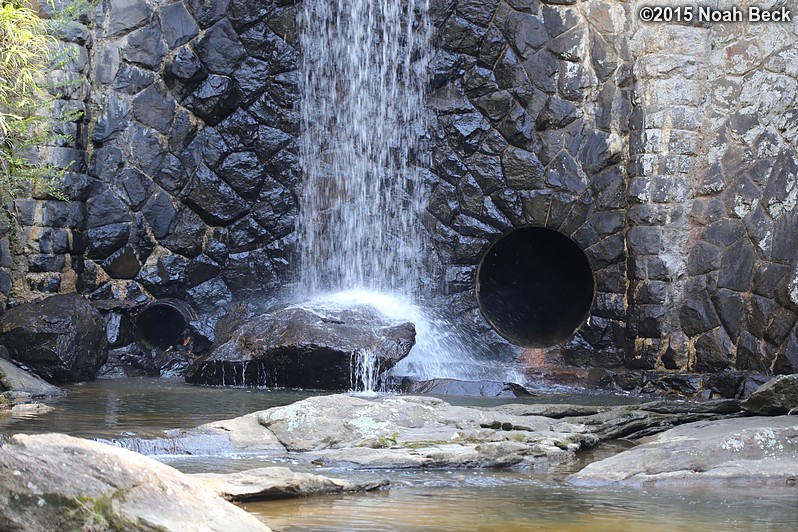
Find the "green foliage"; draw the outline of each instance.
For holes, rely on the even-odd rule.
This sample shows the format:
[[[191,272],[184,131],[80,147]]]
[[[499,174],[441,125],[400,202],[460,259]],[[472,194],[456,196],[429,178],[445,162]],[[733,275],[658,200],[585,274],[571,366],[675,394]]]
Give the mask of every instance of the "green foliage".
[[[29,191],[32,187],[60,199],[66,199],[58,188],[66,169],[38,161],[38,147],[54,144],[58,139],[57,124],[53,117],[55,107],[57,88],[47,83],[46,74],[70,59],[57,51],[56,40],[51,34],[64,19],[43,20],[26,0],[0,0],[0,199],[5,202]],[[70,113],[60,116],[60,121],[73,121],[80,117]]]

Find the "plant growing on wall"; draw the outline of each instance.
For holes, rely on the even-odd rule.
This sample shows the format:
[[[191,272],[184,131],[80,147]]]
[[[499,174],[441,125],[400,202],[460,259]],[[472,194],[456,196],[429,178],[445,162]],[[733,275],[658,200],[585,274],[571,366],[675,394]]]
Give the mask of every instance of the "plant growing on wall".
[[[58,189],[65,170],[40,161],[38,155],[38,148],[51,143],[58,137],[53,113],[55,101],[53,86],[47,83],[46,74],[64,59],[57,51],[56,40],[52,35],[53,23],[40,17],[27,0],[0,0],[0,199],[5,203],[34,188],[60,199],[66,199]],[[61,116],[59,120],[76,120],[76,116]]]

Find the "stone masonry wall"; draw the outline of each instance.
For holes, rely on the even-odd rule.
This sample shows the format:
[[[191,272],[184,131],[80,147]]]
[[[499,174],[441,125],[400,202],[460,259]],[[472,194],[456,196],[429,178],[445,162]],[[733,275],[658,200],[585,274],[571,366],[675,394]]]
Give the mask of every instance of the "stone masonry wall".
[[[590,317],[573,338],[534,355],[537,360],[574,366],[691,371],[798,371],[798,218],[797,106],[798,26],[794,23],[643,23],[637,13],[646,2],[634,0],[429,0],[434,36],[429,93],[430,204],[424,222],[433,237],[441,305],[450,309],[459,326],[487,338],[496,357],[524,356],[492,331],[476,307],[475,272],[483,252],[502,235],[517,227],[544,226],[569,235],[584,251],[594,271],[597,292]],[[106,0],[97,7],[93,36],[66,40],[90,52],[86,65],[76,64],[75,74],[87,75],[91,83],[67,101],[89,103],[90,130],[76,124],[77,170],[70,176],[71,204],[31,198],[17,205],[24,228],[15,269],[1,239],[0,289],[7,294],[12,270],[20,287],[38,292],[79,290],[95,300],[141,304],[152,298],[175,297],[187,300],[202,316],[219,315],[229,303],[278,296],[294,265],[294,230],[300,174],[297,157],[299,55],[295,0]],[[798,16],[796,1],[770,0],[756,5],[786,5]]]

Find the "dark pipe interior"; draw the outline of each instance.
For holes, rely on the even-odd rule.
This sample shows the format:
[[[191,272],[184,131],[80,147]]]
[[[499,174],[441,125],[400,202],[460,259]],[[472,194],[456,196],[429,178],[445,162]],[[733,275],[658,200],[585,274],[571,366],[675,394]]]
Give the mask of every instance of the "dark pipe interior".
[[[539,227],[528,227],[514,230],[492,245],[481,260],[477,274],[477,299],[482,313],[497,332],[514,344],[525,347],[544,347],[553,345],[570,337],[588,316],[593,302],[595,287],[592,270],[585,254],[572,239],[556,231]]]
[[[136,334],[139,341],[149,348],[156,348],[164,350],[172,346],[182,345],[184,338],[184,333],[188,325],[187,319],[179,309],[169,304],[154,304],[143,309],[136,319]]]

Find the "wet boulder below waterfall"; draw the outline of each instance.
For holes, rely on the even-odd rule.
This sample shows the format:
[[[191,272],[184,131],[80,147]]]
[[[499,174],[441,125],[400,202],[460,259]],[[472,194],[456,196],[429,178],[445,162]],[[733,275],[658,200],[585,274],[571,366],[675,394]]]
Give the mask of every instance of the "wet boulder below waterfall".
[[[352,387],[354,366],[359,358],[370,357],[378,373],[387,371],[408,354],[415,342],[415,328],[412,323],[388,319],[372,307],[364,305],[341,309],[315,309],[292,307],[257,316],[234,332],[231,339],[194,363],[186,373],[186,382],[213,385],[257,385],[335,390],[344,390]]]

